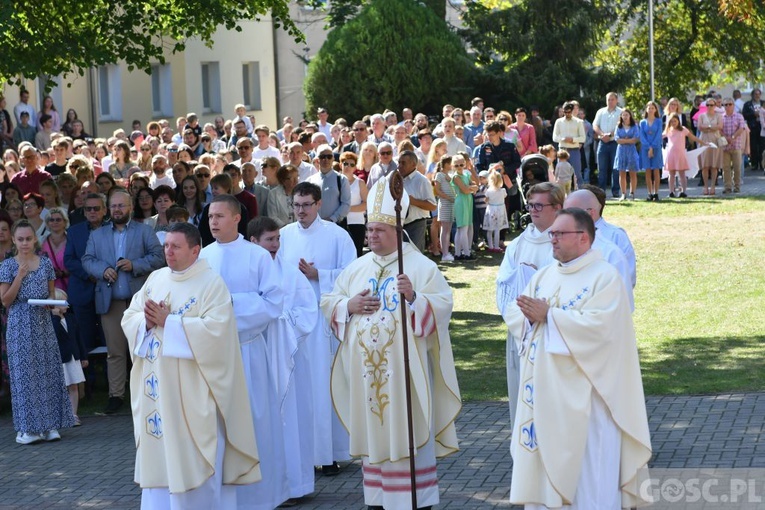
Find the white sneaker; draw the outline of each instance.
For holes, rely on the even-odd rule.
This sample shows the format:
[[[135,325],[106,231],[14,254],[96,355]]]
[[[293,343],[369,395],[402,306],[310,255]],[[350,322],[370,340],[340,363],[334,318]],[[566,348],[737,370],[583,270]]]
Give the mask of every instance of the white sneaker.
[[[53,429],[53,430],[48,431],[43,434],[43,439],[48,442],[57,441],[61,439],[61,437],[57,430]]]
[[[16,436],[16,443],[26,445],[37,443],[45,439],[42,435],[29,434],[27,433],[23,433]]]
[[[452,255],[449,253],[443,253],[441,261],[444,262],[452,262],[455,260],[453,255]]]
[[[626,195],[624,194],[622,194],[618,200],[620,202],[622,202],[626,200]]]

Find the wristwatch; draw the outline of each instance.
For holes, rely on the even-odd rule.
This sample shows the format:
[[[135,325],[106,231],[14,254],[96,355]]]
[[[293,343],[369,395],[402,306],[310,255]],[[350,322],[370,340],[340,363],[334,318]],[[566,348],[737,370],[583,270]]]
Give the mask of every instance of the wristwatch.
[[[414,290],[413,292],[413,296],[411,301],[406,301],[409,306],[411,307],[415,300],[416,300],[417,296],[416,292]]]

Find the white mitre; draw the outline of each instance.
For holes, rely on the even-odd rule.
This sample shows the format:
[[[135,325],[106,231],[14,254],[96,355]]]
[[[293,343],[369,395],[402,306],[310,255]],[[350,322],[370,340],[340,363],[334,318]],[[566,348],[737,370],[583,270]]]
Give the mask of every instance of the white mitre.
[[[390,175],[377,180],[368,193],[367,202],[367,223],[377,222],[389,225],[396,226],[395,201],[390,190]],[[404,189],[401,201],[401,216],[402,224],[406,217],[409,205],[409,196]]]

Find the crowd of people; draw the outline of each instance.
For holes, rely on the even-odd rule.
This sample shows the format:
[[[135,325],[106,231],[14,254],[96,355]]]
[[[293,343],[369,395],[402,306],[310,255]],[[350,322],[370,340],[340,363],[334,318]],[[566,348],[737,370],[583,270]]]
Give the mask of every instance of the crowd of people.
[[[740,191],[744,152],[758,168],[759,125],[750,124],[749,110],[763,113],[756,90],[750,102],[740,104],[731,98],[705,97],[686,117],[677,99],[646,105],[639,121],[611,92],[591,123],[576,101],[566,101],[550,122],[542,119],[537,108],[496,111],[475,97],[468,110],[445,105],[440,123],[404,108],[401,121],[393,111],[329,123],[329,112],[319,107],[316,122],[284,120],[279,130],[260,124],[239,104],[232,119],[201,125],[193,112],[175,120],[175,132],[168,121],[134,122],[130,134],[119,128],[107,139],[90,138],[71,109],[62,123],[49,97],[37,113],[23,91],[12,118],[0,99],[0,123],[3,163],[0,175],[0,296],[2,300],[2,375],[11,392],[18,443],[60,440],[59,429],[79,425],[76,390],[93,347],[106,345],[109,393],[106,415],[118,412],[124,404],[130,360],[132,409],[142,409],[135,428],[139,451],[135,480],[144,488],[169,487],[165,492],[144,491],[145,508],[163,508],[177,493],[194,492],[206,470],[189,465],[189,478],[179,480],[159,467],[181,462],[179,437],[198,439],[198,431],[167,417],[183,398],[182,387],[167,389],[174,397],[160,400],[159,378],[180,369],[179,360],[196,360],[203,378],[180,371],[198,386],[218,377],[230,384],[245,383],[248,404],[234,411],[216,397],[205,405],[216,407],[218,425],[231,419],[254,424],[255,435],[241,443],[238,473],[213,483],[246,485],[241,498],[271,508],[313,492],[315,464],[331,476],[352,456],[364,456],[365,499],[372,508],[398,508],[401,490],[389,487],[400,471],[401,445],[380,441],[383,434],[405,437],[389,413],[400,416],[401,386],[393,378],[404,356],[390,350],[401,330],[389,330],[403,294],[412,320],[405,323],[426,371],[415,375],[415,396],[421,405],[438,393],[438,412],[422,408],[416,418],[424,508],[438,502],[434,458],[457,450],[453,422],[460,404],[448,334],[452,292],[425,251],[445,262],[475,259],[476,248],[506,254],[498,283],[498,304],[515,338],[523,337],[524,320],[541,321],[539,301],[516,300],[534,273],[555,259],[566,263],[596,247],[620,283],[607,283],[608,292],[624,292],[626,306],[634,309],[635,255],[624,231],[601,224],[607,189],[619,200],[634,199],[639,171],[645,171],[649,200],[657,201],[663,172],[669,173],[670,197],[685,198],[686,175],[698,153],[689,152],[691,141],[698,142],[705,195],[714,195],[719,169],[723,169],[725,194]],[[221,320],[237,331],[240,349],[213,358],[223,365],[201,363],[195,333],[178,326],[190,309],[206,328],[193,281],[183,275],[192,268],[202,282],[211,270],[225,285],[212,284],[219,296],[229,295],[233,310],[220,309]],[[404,255],[418,276],[395,275],[395,216],[390,210],[388,179],[396,169],[403,176],[406,201],[402,219],[408,242]],[[511,416],[518,398],[524,346],[510,338],[508,356]],[[526,210],[532,225],[505,250],[506,233]],[[29,305],[28,299],[52,299],[58,289],[72,311]],[[142,444],[161,440],[176,431],[165,458]],[[567,233],[577,235],[576,255],[555,253]],[[233,465],[202,448],[196,453],[211,466]],[[522,170],[531,157],[546,162],[544,174]],[[550,230],[565,206],[566,230]],[[158,357],[170,359],[164,374],[154,368]],[[335,354],[350,367],[333,372]],[[646,447],[639,422],[636,449]],[[241,364],[241,373],[221,369],[230,363]],[[379,419],[379,435],[368,433]],[[587,211],[589,222],[571,209]],[[601,412],[612,403],[596,402]],[[597,185],[589,184],[597,167]],[[597,237],[585,224],[597,225]],[[380,331],[391,336],[382,345]]]

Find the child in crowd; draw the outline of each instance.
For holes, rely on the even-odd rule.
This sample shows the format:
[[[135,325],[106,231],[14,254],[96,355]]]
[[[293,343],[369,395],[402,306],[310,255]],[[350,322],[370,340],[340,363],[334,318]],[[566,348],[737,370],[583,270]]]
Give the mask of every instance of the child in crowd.
[[[506,191],[503,186],[503,180],[501,174],[495,170],[491,170],[488,175],[488,188],[485,193],[488,206],[483,221],[483,227],[486,232],[488,251],[496,253],[500,253],[504,251],[499,244],[499,235],[500,231],[509,227],[505,205]]]
[[[188,210],[184,207],[174,204],[167,209],[166,214],[168,224],[188,222],[190,217]],[[163,231],[156,232],[160,244],[164,246],[164,242],[167,232]]]
[[[557,154],[555,147],[552,145],[543,145],[539,150],[541,155],[545,156],[548,162],[548,182],[556,182],[554,171],[554,164]]]
[[[487,206],[485,192],[488,186],[488,181],[487,179],[490,171],[484,170],[478,173],[478,179],[479,183],[478,188],[474,195],[473,214],[474,212],[474,241],[477,245],[480,237],[480,231],[483,230],[483,223]]]
[[[557,152],[558,163],[555,166],[554,172],[555,182],[563,189],[566,196],[567,196],[571,193],[572,185],[572,178],[573,178],[576,186],[574,167],[569,163],[569,154],[567,150],[562,149]]]
[[[440,239],[442,258],[442,262],[453,262],[454,258],[449,251],[451,231],[451,227],[454,220],[454,203],[456,196],[456,192],[451,184],[452,160],[451,156],[443,156],[438,163],[436,169],[434,192],[438,199],[438,221],[441,228],[440,235]]]
[[[690,168],[687,157],[686,148],[686,139],[689,139],[701,145],[707,145],[689,130],[680,124],[680,116],[675,112],[668,114],[667,123],[664,129],[663,137],[667,139],[666,154],[664,161],[665,168],[669,174],[669,180],[668,182],[670,191],[669,198],[677,198],[673,190],[675,183],[676,176],[679,176],[680,182],[680,189],[678,198],[686,198],[687,180],[686,171]]]
[[[85,381],[83,369],[88,367],[88,362],[84,345],[80,337],[72,327],[74,323],[73,316],[66,306],[55,306],[51,311],[53,326],[55,331],[62,360],[64,378],[75,419],[75,426],[82,425],[78,416],[79,391],[78,385]],[[67,300],[67,293],[61,289],[56,288],[54,296],[58,300]]]

